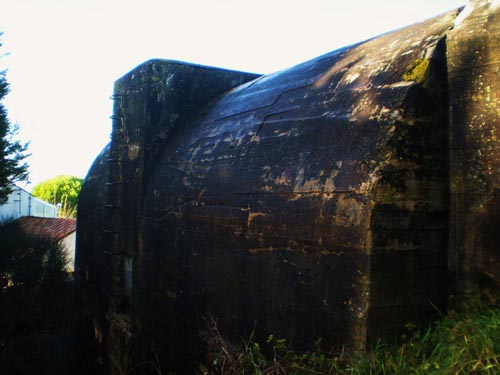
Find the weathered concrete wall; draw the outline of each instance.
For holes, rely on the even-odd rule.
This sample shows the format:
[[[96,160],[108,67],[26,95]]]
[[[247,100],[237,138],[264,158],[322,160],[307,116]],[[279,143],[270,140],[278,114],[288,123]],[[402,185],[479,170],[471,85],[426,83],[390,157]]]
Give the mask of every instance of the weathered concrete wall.
[[[471,1],[457,21],[454,29],[448,33],[448,43],[447,56],[449,73],[451,122],[450,143],[450,180],[452,220],[450,222],[450,269],[453,281],[453,293],[459,305],[481,290],[483,294],[500,290],[500,253],[498,235],[500,224],[500,47],[500,3],[496,1],[478,1]]]
[[[94,356],[103,356],[103,370],[122,375],[139,362],[154,359],[168,366],[164,370],[191,373],[205,351],[200,335],[210,318],[218,319],[219,328],[229,339],[254,334],[262,339],[271,334],[289,339],[299,348],[305,348],[321,337],[326,347],[342,346],[361,351],[380,337],[397,333],[408,321],[427,322],[435,312],[434,305],[446,311],[450,289],[455,301],[464,301],[487,280],[493,292],[498,291],[495,265],[498,253],[495,243],[498,178],[496,132],[499,125],[499,10],[494,1],[474,1],[464,12],[454,11],[416,25],[333,52],[287,70],[263,77],[160,60],[145,63],[116,82],[112,142],[96,161],[83,188],[80,202],[77,265],[79,291],[86,314],[82,332],[99,343]]]
[[[108,189],[109,171],[109,144],[95,160],[84,182],[79,197],[75,262],[75,276],[77,292],[77,309],[79,324],[76,353],[81,356],[81,363],[86,363],[88,367],[85,372],[99,374],[104,373],[102,364],[107,356],[107,348],[108,324],[106,319],[111,295],[111,265],[110,248],[106,246],[106,236],[111,235],[103,228],[107,228],[106,215],[106,205]]]
[[[446,244],[448,236],[448,185],[446,176],[448,123],[447,117],[445,49],[441,41],[457,13],[452,14],[330,54],[285,71],[264,77],[229,92],[184,128],[166,145],[153,172],[144,201],[144,219],[137,271],[134,282],[139,303],[135,312],[148,339],[165,347],[181,363],[192,363],[204,317],[217,317],[220,330],[235,339],[251,332],[262,339],[271,334],[290,339],[298,347],[309,347],[321,337],[326,347],[347,345],[355,349],[364,349],[368,341],[403,325],[410,320],[427,320],[435,311],[430,303],[446,308],[447,278]]]
[[[131,307],[139,301],[131,301],[131,270],[139,261],[138,254],[142,207],[143,189],[162,147],[195,112],[203,108],[216,97],[232,88],[258,76],[254,74],[229,71],[170,61],[150,60],[116,82],[113,99],[115,100],[111,141],[94,163],[82,188],[78,213],[77,262],[77,284],[80,294],[82,327],[80,341],[82,345],[81,352],[94,358],[91,362],[97,365],[95,373],[109,369],[114,373],[125,373],[128,366],[142,353],[132,353],[131,338],[136,332]]]

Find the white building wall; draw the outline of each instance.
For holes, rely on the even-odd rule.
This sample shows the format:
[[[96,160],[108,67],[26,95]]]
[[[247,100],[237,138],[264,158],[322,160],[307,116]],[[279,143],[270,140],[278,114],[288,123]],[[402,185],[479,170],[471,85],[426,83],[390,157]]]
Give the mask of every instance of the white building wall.
[[[53,218],[57,218],[57,207],[49,203],[35,197],[24,189],[15,186],[13,191],[9,196],[5,204],[0,205],[0,220],[5,220],[16,219],[20,217],[27,216],[46,217]]]
[[[64,238],[59,242],[62,246],[68,257],[68,261],[67,270],[69,272],[74,272],[75,257],[76,239],[76,231],[69,235]]]

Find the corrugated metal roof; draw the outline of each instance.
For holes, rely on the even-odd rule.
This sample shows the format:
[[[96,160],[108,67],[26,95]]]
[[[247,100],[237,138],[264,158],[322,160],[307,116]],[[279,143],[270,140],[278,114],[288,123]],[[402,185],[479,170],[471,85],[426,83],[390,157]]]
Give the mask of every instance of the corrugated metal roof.
[[[18,220],[23,231],[32,235],[40,236],[58,241],[76,231],[76,219],[56,218],[48,218],[28,216],[18,219]]]

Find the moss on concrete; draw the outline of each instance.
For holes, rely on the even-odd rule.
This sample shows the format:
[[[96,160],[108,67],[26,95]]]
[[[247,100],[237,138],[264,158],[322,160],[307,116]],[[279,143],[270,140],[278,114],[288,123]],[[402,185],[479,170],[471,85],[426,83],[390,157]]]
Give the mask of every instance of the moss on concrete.
[[[406,67],[405,71],[402,76],[403,81],[413,81],[417,83],[422,84],[425,88],[428,82],[430,70],[429,69],[430,63],[430,59],[416,59],[410,64]]]

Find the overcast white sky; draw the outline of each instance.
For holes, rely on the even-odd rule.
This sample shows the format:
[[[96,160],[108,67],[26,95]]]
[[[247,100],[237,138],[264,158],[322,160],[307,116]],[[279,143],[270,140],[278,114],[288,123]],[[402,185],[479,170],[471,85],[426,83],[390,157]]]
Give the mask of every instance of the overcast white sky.
[[[268,73],[288,67],[349,44],[426,19],[465,4],[468,0],[300,0],[175,0],[143,0],[139,1],[117,0],[2,0],[0,8],[0,31],[4,32],[1,51],[10,55],[0,58],[0,68],[7,68],[11,91],[5,102],[12,122],[18,122],[21,128],[20,139],[31,141],[29,162],[31,171],[29,188],[44,180],[63,173],[84,178],[93,160],[110,139],[112,103],[109,99],[115,80],[142,62],[152,58],[165,58],[259,73]]]

